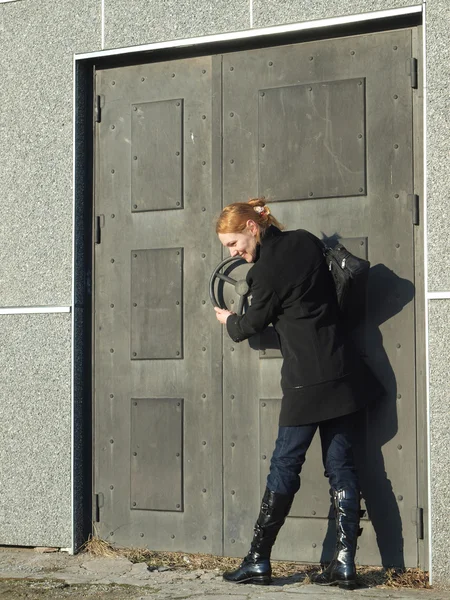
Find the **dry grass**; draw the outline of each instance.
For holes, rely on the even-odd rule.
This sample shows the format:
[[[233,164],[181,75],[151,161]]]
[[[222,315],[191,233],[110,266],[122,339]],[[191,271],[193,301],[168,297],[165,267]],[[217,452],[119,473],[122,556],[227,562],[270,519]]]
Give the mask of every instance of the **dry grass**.
[[[180,552],[163,552],[137,548],[125,548],[115,547],[94,534],[89,539],[84,545],[82,550],[92,556],[99,557],[124,557],[134,563],[144,562],[151,568],[167,567],[173,570],[179,569],[188,570],[217,570],[221,572],[236,568],[240,563],[242,559],[200,554],[192,554]],[[418,569],[385,569],[381,567],[358,567],[358,580],[361,586],[376,587],[401,588],[430,588],[428,573]],[[311,575],[322,570],[316,565],[302,565],[290,562],[272,561],[272,568],[274,577],[279,578],[295,577],[296,581],[306,584],[311,582]]]

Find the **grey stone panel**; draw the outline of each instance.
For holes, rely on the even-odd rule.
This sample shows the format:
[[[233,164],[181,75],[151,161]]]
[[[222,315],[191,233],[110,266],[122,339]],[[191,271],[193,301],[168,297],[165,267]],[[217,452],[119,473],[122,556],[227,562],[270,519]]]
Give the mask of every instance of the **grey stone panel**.
[[[60,0],[41,0],[37,2],[17,2],[0,4],[1,36],[0,68],[2,75],[0,90],[0,146],[2,150],[2,167],[0,171],[0,263],[2,267],[0,294],[0,306],[67,305],[71,303],[72,239],[73,71],[73,53],[101,49],[101,0]]]
[[[2,467],[0,504],[0,545],[71,547],[72,532],[71,487],[71,358],[71,315],[67,313],[54,314],[0,315],[0,326],[2,333],[0,353],[0,463]]]
[[[323,0],[278,0],[274,2],[270,0],[253,0],[253,27],[257,28],[288,23],[300,22],[372,12],[421,4],[421,0],[411,0],[406,3],[401,0],[358,0],[343,2],[339,0],[330,3]]]
[[[250,28],[249,0],[230,0],[226,2],[219,0],[211,0],[207,2],[200,0],[151,0],[105,0],[105,48],[114,48],[158,42],[167,40],[200,36],[246,29]]]
[[[427,38],[427,160],[428,228],[428,291],[450,291],[450,263],[449,259],[450,249],[450,175],[448,167],[448,161],[450,153],[450,97],[448,91],[448,83],[450,79],[450,50],[448,28],[450,16],[450,3],[445,0],[430,0],[427,4],[426,20]]]
[[[448,361],[450,342],[450,300],[431,300],[429,304],[429,354],[430,368],[429,372],[430,398],[430,453],[431,465],[430,474],[431,496],[431,523],[433,584],[447,586],[450,590],[450,554],[449,550],[450,530],[449,510],[450,470],[450,413],[449,409],[450,393],[450,386],[448,372]]]

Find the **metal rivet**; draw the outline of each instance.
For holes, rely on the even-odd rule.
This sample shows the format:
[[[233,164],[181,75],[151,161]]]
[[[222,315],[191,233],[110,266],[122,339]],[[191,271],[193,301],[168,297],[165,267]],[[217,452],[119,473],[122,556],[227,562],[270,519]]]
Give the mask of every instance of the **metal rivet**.
[[[173,533],[171,536],[171,539],[175,539],[175,535]]]
[[[312,91],[313,88],[312,87],[308,87],[308,91]]]
[[[397,393],[397,399],[401,399],[402,397],[403,396],[399,393],[398,395]]]
[[[311,61],[315,58],[312,56],[310,56],[309,59]]]
[[[114,398],[114,394],[110,394],[110,398]]]
[[[397,348],[401,348],[401,344],[398,343],[396,346]]]
[[[206,165],[206,161],[202,161],[202,165],[205,166]]]
[[[358,83],[358,85],[360,85],[361,86],[363,82],[360,80]]]
[[[397,50],[399,48],[397,46],[393,46],[393,50]]]
[[[137,307],[137,303],[133,303],[133,307]]]
[[[137,456],[137,452],[133,452],[133,456]]]
[[[110,536],[114,536],[114,532],[110,532]]]
[[[267,458],[266,455],[262,455],[262,459],[265,460]]]
[[[177,250],[176,255],[180,255],[180,252],[178,251]]]
[[[115,169],[111,169],[111,173],[114,174],[115,173]]]
[[[178,151],[177,150],[175,154],[177,155],[175,156],[178,156],[180,155],[180,152]]]
[[[204,392],[201,396],[202,398],[206,398],[206,394]]]
[[[204,68],[202,71],[202,74],[206,74],[206,70]]]
[[[361,246],[364,246],[365,244],[364,240],[363,242],[362,240],[360,243]]]
[[[230,68],[230,71],[234,71],[234,67],[232,65]]]
[[[177,306],[181,304],[180,303],[179,301],[176,301],[176,304]]]
[[[207,536],[203,535],[202,538],[204,540],[208,539],[207,538]]]
[[[312,547],[315,548],[316,548],[316,543],[312,543]]]
[[[144,537],[144,533],[141,532],[140,535],[140,537]]]
[[[231,347],[230,350],[232,352],[234,352],[234,347]]]
[[[206,351],[206,347],[202,347],[202,351]]]
[[[230,541],[233,545],[235,543],[235,539],[231,539]]]
[[[229,116],[232,117],[234,117],[234,113],[232,112],[230,112]]]
[[[180,206],[181,204],[178,200],[176,203],[176,206]]]
[[[135,209],[137,209],[137,204],[134,204],[133,207]]]
[[[400,502],[401,501],[403,500],[403,496],[402,495],[398,495],[397,498]]]
[[[399,198],[399,194],[395,194],[394,196],[397,200]]]
[[[137,406],[138,403],[136,402],[132,403],[135,405],[133,406]]]
[[[206,115],[202,115],[202,119],[205,120],[206,119]]]
[[[113,490],[114,488],[114,486],[112,485],[110,485],[110,489]]]
[[[205,305],[206,303],[206,301],[204,300],[202,300],[202,304]]]
[[[180,355],[180,351],[176,351],[176,356],[179,356]]]
[[[138,157],[135,155],[133,156],[133,160],[135,160],[136,161]]]
[[[399,246],[401,245],[397,243],[395,246],[397,248],[401,247]]]
[[[363,137],[362,134],[358,134],[358,138],[361,139]]]
[[[133,502],[132,505],[135,506],[138,504],[135,502]]]
[[[235,495],[235,490],[231,490],[231,495]]]
[[[181,402],[177,402],[177,406],[181,406]]]
[[[234,304],[234,299],[231,299],[230,302],[230,304]]]
[[[203,212],[205,212],[206,211],[206,207],[202,207],[201,210]]]
[[[230,159],[230,164],[234,164],[235,160],[234,162],[234,159]]]
[[[202,441],[202,445],[206,446],[205,445],[208,443],[206,441]]]
[[[114,130],[115,129],[115,125],[111,125],[111,129]]]
[[[133,111],[137,111],[137,107],[135,105],[133,108]]]
[[[145,77],[141,77],[141,82],[144,82],[145,81]]]
[[[355,55],[355,51],[352,50],[350,54],[353,55]]]
[[[364,188],[359,188],[359,192],[363,192],[364,190]]]
[[[394,149],[398,149],[399,145],[398,144],[394,144]]]
[[[113,259],[111,259],[110,262],[113,263],[116,261]]]
[[[312,512],[312,515],[316,515],[316,511],[314,509]]]
[[[396,447],[400,450],[402,449],[402,445],[400,444]]]
[[[180,504],[176,504],[176,508],[180,508]]]
[[[111,214],[111,218],[115,218],[115,214]]]
[[[111,85],[115,85],[116,82],[113,80],[112,82],[111,80]]]
[[[111,348],[110,351],[110,353],[114,353],[114,349]]]
[[[137,355],[137,353],[135,352],[133,352],[133,357],[136,357]]]
[[[174,78],[175,77],[175,73],[172,73],[171,77]]]
[[[261,146],[261,148],[265,148],[266,144],[265,146],[265,143],[262,143]]]
[[[266,406],[266,403],[264,402],[262,402],[261,406],[264,407]]]
[[[264,97],[265,96],[265,92],[261,92],[260,95],[262,97]]]
[[[114,442],[114,440],[112,439],[110,439],[110,443],[113,444]]]
[[[309,196],[312,197],[313,196],[313,192],[309,192]]]
[[[235,447],[235,443],[233,442],[231,442],[230,445],[231,447]]]
[[[206,491],[206,488],[203,488],[202,491],[204,493],[206,493],[207,489]]]
[[[398,99],[398,95],[395,94],[393,97],[394,99]]]
[[[201,257],[202,255],[202,258],[204,258],[206,257],[206,254],[202,253]]]
[[[110,304],[110,307],[113,308],[114,308],[114,304]]]
[[[235,397],[234,393],[233,395],[232,393],[230,396],[231,399],[234,399]]]
[[[179,102],[177,102],[176,105],[178,107],[182,104]]]

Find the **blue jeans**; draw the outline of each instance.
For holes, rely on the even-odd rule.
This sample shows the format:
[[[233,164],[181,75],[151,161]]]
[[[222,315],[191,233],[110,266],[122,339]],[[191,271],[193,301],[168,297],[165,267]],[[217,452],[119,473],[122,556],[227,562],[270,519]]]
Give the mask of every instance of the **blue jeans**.
[[[356,430],[358,412],[345,416],[308,425],[279,427],[278,437],[271,461],[270,472],[267,479],[267,486],[269,490],[281,494],[294,495],[300,488],[300,473],[305,460],[306,453],[318,428],[320,433],[322,450],[322,457],[325,473],[329,480],[331,488],[335,489],[352,488],[359,491],[359,484],[353,456],[353,446]]]

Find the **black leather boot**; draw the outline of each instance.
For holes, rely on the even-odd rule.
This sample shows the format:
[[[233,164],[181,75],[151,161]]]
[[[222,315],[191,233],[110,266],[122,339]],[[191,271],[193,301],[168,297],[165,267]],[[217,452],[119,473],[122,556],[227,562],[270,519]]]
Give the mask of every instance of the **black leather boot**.
[[[253,538],[249,552],[242,562],[239,568],[234,571],[225,572],[223,576],[224,580],[236,583],[250,583],[264,585],[272,584],[270,558],[270,554],[278,533],[288,514],[292,504],[293,496],[275,493],[266,488],[262,501],[259,516],[255,525]]]
[[[312,577],[312,582],[321,585],[337,585],[342,588],[347,589],[356,589],[356,571],[354,559],[356,551],[357,539],[361,532],[359,528],[359,521],[364,512],[360,510],[360,495],[359,491],[348,487],[347,489],[333,490],[333,494],[337,536],[335,552],[331,562],[325,570],[321,573]]]

